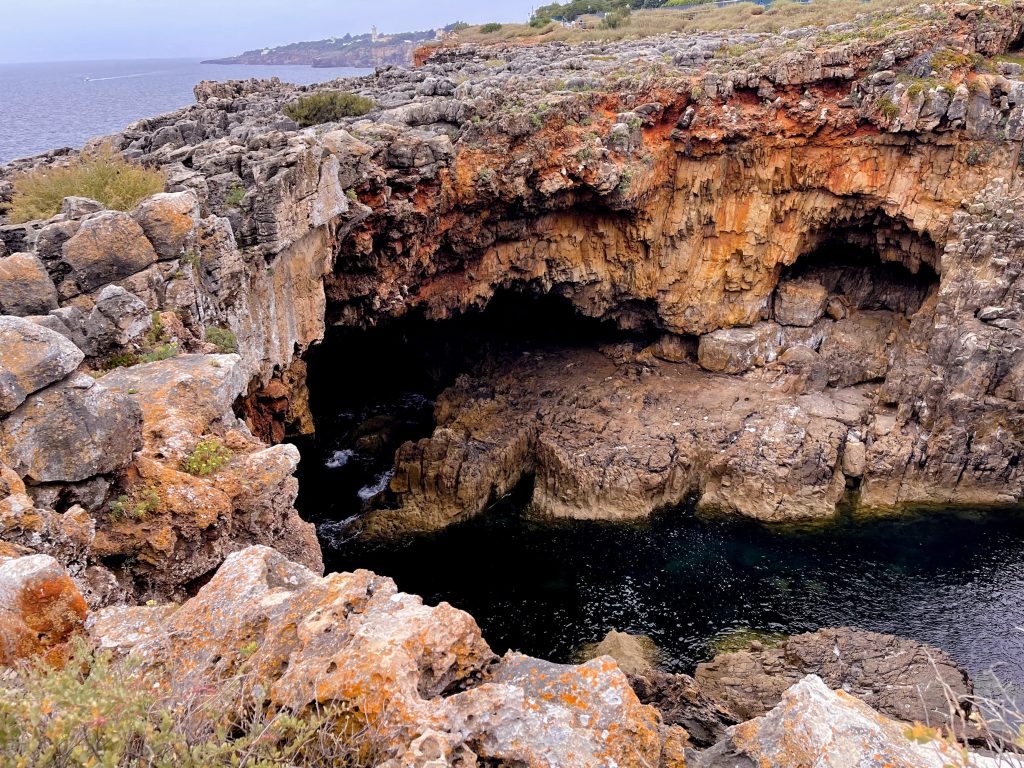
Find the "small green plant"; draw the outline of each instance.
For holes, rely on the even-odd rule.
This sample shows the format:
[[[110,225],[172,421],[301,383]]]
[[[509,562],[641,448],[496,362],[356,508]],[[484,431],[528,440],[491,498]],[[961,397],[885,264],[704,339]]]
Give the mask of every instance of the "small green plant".
[[[182,261],[198,273],[201,263],[201,256],[199,252],[193,249],[188,249],[182,257]]]
[[[983,157],[982,151],[977,147],[972,147],[968,152],[965,161],[968,166],[975,166],[981,164]]]
[[[81,196],[96,200],[112,210],[130,210],[146,197],[163,191],[167,179],[163,171],[152,169],[127,161],[108,144],[88,154],[83,154],[63,165],[37,168],[18,175],[13,179],[13,192],[7,214],[12,223],[49,218],[59,213],[65,196]]]
[[[251,641],[240,647],[239,651],[243,658],[247,659],[253,655],[258,649],[258,643],[255,641]]]
[[[889,120],[894,120],[899,116],[900,112],[899,106],[889,98],[884,98],[879,100],[878,107],[880,114]]]
[[[147,346],[156,346],[166,341],[164,328],[160,311],[154,311],[151,315],[151,325],[145,339]]]
[[[102,370],[107,371],[123,367],[130,367],[139,364],[140,360],[139,356],[133,352],[120,352],[112,355],[105,359],[100,366]]]
[[[206,341],[215,345],[219,353],[226,354],[237,352],[238,348],[237,336],[230,329],[214,326],[207,326],[205,330]]]
[[[477,184],[486,185],[490,183],[493,177],[493,172],[491,168],[483,167],[479,169],[476,176]]]
[[[175,357],[180,353],[180,349],[175,341],[170,343],[161,344],[149,352],[139,356],[138,361],[141,363],[150,363],[165,360]]]
[[[376,104],[370,99],[350,92],[328,91],[309,95],[285,106],[283,110],[285,115],[292,119],[301,127],[307,127],[335,121],[348,117],[356,117],[365,115],[373,109]]]
[[[350,201],[354,202],[358,201],[358,196],[354,189],[350,189],[346,190],[346,196]]]
[[[213,474],[218,471],[230,461],[232,453],[218,438],[207,438],[196,445],[195,449],[185,462],[185,471],[195,476],[204,477]]]
[[[111,517],[115,520],[121,520],[125,519],[142,520],[157,511],[160,505],[160,497],[155,487],[146,485],[140,489],[133,489],[130,493],[121,495],[109,506]]]
[[[235,182],[229,189],[224,198],[224,204],[230,207],[236,208],[240,207],[246,193],[245,187]]]
[[[480,32],[483,34],[490,34],[498,32],[503,28],[502,24],[494,22],[483,24],[480,28]]]

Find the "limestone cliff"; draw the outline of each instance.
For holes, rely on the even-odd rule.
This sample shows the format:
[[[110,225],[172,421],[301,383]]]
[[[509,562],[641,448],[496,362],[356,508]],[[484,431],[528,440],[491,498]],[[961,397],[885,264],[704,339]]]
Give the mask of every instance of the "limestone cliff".
[[[1019,44],[1024,20],[1016,3],[901,8],[830,27],[773,34],[725,33],[602,44],[440,49],[418,70],[384,68],[371,77],[330,84],[373,98],[378,108],[369,115],[303,131],[280,113],[285,103],[316,88],[255,81],[197,86],[195,107],[133,125],[111,140],[128,156],[167,168],[174,198],[126,216],[73,203],[55,220],[3,227],[4,311],[28,316],[73,340],[96,362],[138,339],[148,309],[174,313],[197,352],[208,326],[228,326],[236,337],[249,396],[242,408],[263,437],[280,439],[286,422],[309,430],[299,359],[331,323],[366,327],[418,310],[437,321],[485,304],[497,289],[559,294],[584,314],[663,337],[649,350],[633,349],[626,358],[660,378],[649,385],[603,384],[598,360],[583,366],[595,423],[577,423],[578,397],[543,405],[529,386],[485,407],[454,389],[433,437],[400,450],[387,526],[430,527],[473,514],[527,471],[537,473],[536,508],[554,515],[632,517],[695,494],[703,507],[774,519],[829,516],[845,496],[866,510],[924,504],[1008,505],[1024,497],[1019,343],[1021,224],[1018,161],[1024,129],[1024,84],[1017,64],[999,57]],[[638,412],[613,406],[624,394],[646,403]],[[677,419],[669,413],[680,396],[695,406]],[[135,326],[123,319],[133,297],[141,303]],[[101,320],[114,316],[122,326],[103,331]],[[536,382],[560,373],[537,368]]]

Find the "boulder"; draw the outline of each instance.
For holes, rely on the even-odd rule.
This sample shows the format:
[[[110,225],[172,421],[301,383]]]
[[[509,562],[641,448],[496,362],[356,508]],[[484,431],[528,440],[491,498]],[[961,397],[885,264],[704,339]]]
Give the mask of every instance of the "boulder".
[[[49,663],[60,664],[67,658],[69,640],[83,629],[87,611],[84,599],[66,572],[54,558],[44,555],[30,555],[0,562],[0,666],[9,666],[19,661],[42,655]]]
[[[824,316],[828,299],[828,290],[819,283],[807,280],[781,282],[776,291],[774,307],[775,320],[783,325],[792,326],[810,327]]]
[[[20,406],[29,395],[65,377],[77,368],[85,358],[82,351],[62,335],[25,319],[9,316],[0,316],[0,382],[0,416],[10,413]]]
[[[95,214],[83,220],[77,232],[63,244],[62,261],[69,268],[72,285],[62,284],[61,291],[67,297],[92,291],[109,283],[118,281],[142,271],[157,261],[157,254],[138,223],[125,213],[117,212],[104,212]]]
[[[194,246],[200,218],[199,201],[195,193],[191,190],[179,192],[162,193],[151,196],[140,203],[133,213],[133,217],[140,226],[161,260],[180,258],[188,248]]]
[[[0,259],[0,313],[21,316],[44,313],[57,308],[58,295],[54,284],[40,259],[31,253],[16,253]]]
[[[698,363],[706,370],[717,373],[736,374],[745,372],[757,366],[762,366],[776,358],[780,346],[779,326],[773,323],[762,322],[750,327],[741,327],[722,329],[701,336],[698,348]]]
[[[852,313],[847,317],[834,323],[830,334],[821,344],[820,352],[829,369],[829,383],[835,386],[842,387],[883,378],[889,370],[891,349],[896,339],[896,334],[900,321],[893,313],[885,311],[863,311]]]
[[[31,396],[0,424],[0,459],[32,483],[77,482],[120,469],[130,461],[134,451],[141,447],[141,409],[130,397],[109,389],[83,374],[76,374],[61,382]]]
[[[200,436],[206,433],[213,422],[221,420],[234,424],[235,419],[232,409],[233,403],[245,389],[247,381],[238,355],[181,355],[160,361],[114,370],[98,380],[109,390],[134,398],[143,412],[145,445],[148,453],[178,460],[184,459],[194,447]]]
[[[698,665],[695,677],[702,693],[743,719],[761,716],[778,704],[784,691],[808,674],[818,675],[830,688],[842,690],[889,717],[908,722],[947,723],[951,706],[946,692],[957,702],[972,694],[972,684],[967,674],[944,651],[907,639],[851,628],[837,628],[792,636],[778,647],[721,654],[712,661]]]
[[[103,288],[97,297],[95,306],[86,319],[84,326],[90,349],[90,353],[95,356],[105,354],[124,347],[147,331],[152,325],[151,314],[145,303],[135,295],[116,285],[108,285]]]
[[[584,646],[581,656],[586,660],[607,656],[613,659],[624,672],[630,675],[642,674],[652,669],[658,662],[658,650],[653,640],[643,635],[634,635],[611,629],[600,642]]]
[[[363,571],[319,577],[268,547],[252,547],[231,555],[199,593],[175,611],[165,607],[109,608],[95,614],[89,631],[99,645],[143,660],[143,668],[171,692],[216,689],[230,681],[248,680],[271,705],[299,708],[315,703],[357,707],[391,765],[414,765],[417,754],[477,756],[495,764],[535,766],[606,765],[657,765],[660,748],[656,711],[639,703],[622,673],[610,659],[598,659],[580,667],[554,664],[511,653],[498,663],[472,617],[444,603],[429,608],[417,597],[400,593],[391,580]]]
[[[628,676],[631,686],[641,702],[655,707],[659,712],[665,725],[682,728],[692,743],[699,747],[709,747],[721,740],[729,727],[741,721],[721,703],[706,696],[691,676],[684,674],[671,674],[651,668],[641,673]]]
[[[910,740],[907,736],[907,726],[885,718],[860,701],[842,691],[832,691],[817,676],[809,675],[784,693],[781,702],[766,715],[733,727],[725,739],[699,755],[693,763],[696,768],[736,768],[740,766],[814,766],[818,768],[860,768],[866,766],[886,766],[890,768],[947,768],[951,765],[995,767],[1001,763],[994,759],[965,753],[959,745],[951,745],[937,739]]]

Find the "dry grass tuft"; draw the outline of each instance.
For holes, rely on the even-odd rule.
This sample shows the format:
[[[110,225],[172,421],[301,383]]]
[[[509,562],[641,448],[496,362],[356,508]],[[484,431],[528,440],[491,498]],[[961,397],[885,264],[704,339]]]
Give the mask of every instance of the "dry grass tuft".
[[[13,182],[13,196],[6,215],[13,224],[48,218],[59,213],[64,197],[79,196],[96,200],[112,210],[129,210],[146,197],[164,190],[166,178],[162,171],[144,167],[126,160],[107,144],[88,154],[83,154],[63,165],[37,168],[18,175]]]

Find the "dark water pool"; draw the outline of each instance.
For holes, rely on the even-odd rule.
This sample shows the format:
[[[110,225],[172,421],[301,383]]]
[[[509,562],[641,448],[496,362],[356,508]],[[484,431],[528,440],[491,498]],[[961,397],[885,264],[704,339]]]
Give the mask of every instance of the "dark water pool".
[[[504,503],[484,517],[435,534],[381,544],[339,539],[325,554],[332,571],[362,567],[393,577],[401,589],[422,595],[429,604],[444,600],[471,613],[497,652],[511,648],[551,660],[571,660],[581,644],[599,639],[611,628],[649,635],[664,652],[666,668],[685,672],[746,630],[786,634],[845,624],[909,637],[944,648],[982,683],[994,672],[1004,683],[1024,683],[1024,514],[933,513],[856,523],[848,519],[818,529],[784,530],[743,522],[698,519],[682,511],[663,514],[646,526],[587,523],[553,524],[525,519],[516,503]]]
[[[473,614],[496,652],[514,649],[557,661],[572,660],[582,644],[600,639],[610,628],[649,635],[662,649],[666,668],[685,672],[751,631],[786,634],[844,625],[906,636],[941,647],[971,671],[985,693],[991,671],[1007,683],[1024,686],[1024,512],[985,513],[939,512],[857,522],[848,518],[811,529],[767,527],[753,522],[697,519],[684,508],[660,514],[646,525],[543,522],[524,514],[529,489],[499,503],[484,516],[435,534],[376,544],[354,539],[345,521],[358,516],[364,500],[385,486],[398,444],[429,434],[433,427],[433,396],[503,339],[522,343],[523,329],[536,328],[537,339],[554,333],[598,338],[604,331],[531,306],[461,324],[408,324],[366,333],[338,333],[310,359],[310,388],[319,434],[301,446],[299,512],[317,523],[329,570],[367,568],[394,578],[401,589],[421,595],[429,603],[446,601]]]

